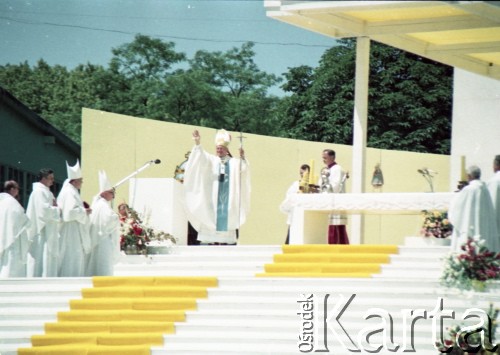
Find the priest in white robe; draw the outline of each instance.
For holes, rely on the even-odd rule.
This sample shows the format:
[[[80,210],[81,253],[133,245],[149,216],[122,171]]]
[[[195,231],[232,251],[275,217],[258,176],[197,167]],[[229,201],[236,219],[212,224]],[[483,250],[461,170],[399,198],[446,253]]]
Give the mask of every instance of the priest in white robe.
[[[219,130],[216,135],[216,155],[209,154],[201,146],[199,133],[196,129],[193,133],[195,144],[190,154],[185,170],[184,181],[186,209],[189,221],[198,233],[198,240],[204,244],[237,244],[237,230],[245,223],[250,207],[250,171],[249,164],[244,155],[244,151],[240,147],[240,158],[233,158],[229,152],[228,146],[231,140],[230,134],[224,130]]]
[[[74,166],[70,166],[66,163],[68,177],[65,181],[61,190],[57,198],[57,203],[62,212],[62,220],[60,228],[59,251],[60,259],[59,276],[64,277],[80,277],[84,276],[85,270],[85,255],[90,252],[89,221],[90,208],[85,206],[82,200],[79,192],[83,183],[81,168],[78,159]]]
[[[50,169],[41,169],[38,176],[39,182],[33,183],[32,192],[29,199],[26,213],[31,222],[29,234],[29,239],[31,243],[27,263],[27,277],[54,277],[58,276],[59,256],[59,235],[58,231],[61,211],[57,205],[56,199],[50,189],[54,182],[54,172]]]
[[[119,261],[120,257],[120,225],[118,213],[114,212],[110,204],[115,196],[115,190],[111,185],[104,171],[99,171],[99,179],[100,193],[95,197],[91,207],[92,211],[90,218],[91,251],[87,260],[86,271],[86,276],[112,276],[115,263]]]
[[[500,234],[500,155],[496,155],[494,159],[493,166],[494,175],[488,182],[488,189],[490,193],[495,210],[496,214],[497,230]]]
[[[491,251],[500,252],[500,242],[498,234],[494,209],[491,198],[485,183],[480,180],[481,172],[477,166],[472,166],[467,169],[469,183],[459,192],[456,195],[451,202],[448,215],[449,219],[453,226],[452,240],[451,247],[453,251],[460,252],[462,244],[466,242],[469,237],[479,236],[485,242],[485,246]]]
[[[5,182],[2,193],[0,193],[0,278],[13,277],[26,277],[26,266],[29,243],[28,238],[28,229],[30,222],[25,213],[24,209],[17,199],[19,192],[19,187],[16,181],[11,180]]]
[[[279,208],[282,213],[287,214],[287,224],[288,228],[287,235],[285,242],[285,244],[289,244],[290,234],[290,226],[292,221],[293,209],[293,204],[291,201],[292,196],[298,193],[301,193],[301,183],[304,178],[304,174],[308,179],[310,170],[310,166],[306,164],[302,164],[299,170],[299,174],[300,178],[292,183],[288,189],[286,193],[285,198],[281,204],[280,204]]]

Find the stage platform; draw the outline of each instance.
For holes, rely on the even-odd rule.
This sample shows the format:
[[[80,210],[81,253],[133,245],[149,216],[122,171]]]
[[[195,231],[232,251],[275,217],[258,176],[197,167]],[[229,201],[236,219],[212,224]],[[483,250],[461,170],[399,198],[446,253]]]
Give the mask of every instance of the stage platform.
[[[344,305],[352,299],[339,321],[354,340],[362,330],[380,323],[382,319],[366,320],[367,315],[381,309],[393,318],[394,342],[401,345],[410,338],[404,332],[404,313],[406,309],[433,311],[442,296],[445,309],[456,311],[457,325],[466,308],[475,307],[487,310],[490,302],[500,303],[500,290],[494,285],[480,293],[457,293],[441,288],[439,284],[442,257],[450,250],[446,246],[388,246],[395,249],[384,262],[380,246],[364,251],[365,264],[371,264],[380,259],[378,271],[365,276],[349,276],[345,271],[357,257],[357,245],[340,250],[326,246],[315,246],[304,254],[298,253],[294,246],[178,246],[171,254],[146,256],[128,255],[115,267],[116,278],[100,278],[0,279],[0,355],[46,353],[80,354],[82,349],[88,346],[88,353],[145,354],[300,354],[298,341],[303,321],[299,315],[302,300],[308,295],[315,295],[315,331],[322,337],[316,345],[316,350],[327,348],[333,354],[352,354],[347,348],[349,343],[342,344],[335,338],[333,330],[340,334],[338,323],[331,319],[324,339],[323,306],[327,302],[330,317],[337,303]],[[184,319],[164,321],[173,325],[155,338],[155,332],[137,330],[147,319],[139,319],[137,327],[129,323],[137,311],[159,315],[153,322],[158,322],[173,304],[183,311]],[[432,319],[416,321],[413,336],[416,354],[437,354],[432,341]],[[339,277],[331,277],[331,268],[323,275],[315,268],[309,276],[299,270],[301,276],[289,275],[301,262],[308,267],[323,265],[331,255],[342,268],[334,267]],[[291,263],[282,277],[274,275],[277,263]],[[71,341],[82,342],[87,345],[58,345]],[[119,313],[122,320],[111,320]],[[101,346],[88,345],[96,340]],[[114,325],[116,331],[104,330]],[[119,327],[128,329],[120,335]],[[43,345],[32,348],[32,342]],[[129,335],[134,328],[137,334]]]

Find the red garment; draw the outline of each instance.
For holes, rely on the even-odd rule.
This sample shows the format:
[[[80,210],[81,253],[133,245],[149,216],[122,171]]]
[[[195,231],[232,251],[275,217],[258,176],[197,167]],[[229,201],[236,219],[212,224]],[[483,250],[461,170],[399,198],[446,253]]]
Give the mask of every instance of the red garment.
[[[349,241],[345,225],[329,225],[328,232],[328,244],[349,244]]]

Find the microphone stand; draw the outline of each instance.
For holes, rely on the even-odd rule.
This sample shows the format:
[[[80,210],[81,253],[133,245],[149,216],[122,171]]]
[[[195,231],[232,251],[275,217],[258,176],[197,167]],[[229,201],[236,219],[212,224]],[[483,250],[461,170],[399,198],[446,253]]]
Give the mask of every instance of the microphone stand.
[[[140,168],[135,171],[115,184],[113,187],[115,189],[122,184],[134,176],[138,174],[153,164],[159,164],[161,161],[158,159],[149,161],[146,163]]]

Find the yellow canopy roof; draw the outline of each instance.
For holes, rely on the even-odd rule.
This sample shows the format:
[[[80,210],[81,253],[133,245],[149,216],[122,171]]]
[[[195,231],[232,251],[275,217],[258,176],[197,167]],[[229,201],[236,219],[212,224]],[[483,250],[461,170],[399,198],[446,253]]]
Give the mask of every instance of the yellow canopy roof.
[[[296,1],[264,0],[267,16],[312,31],[336,38],[365,37],[442,63],[500,80],[500,1]]]

